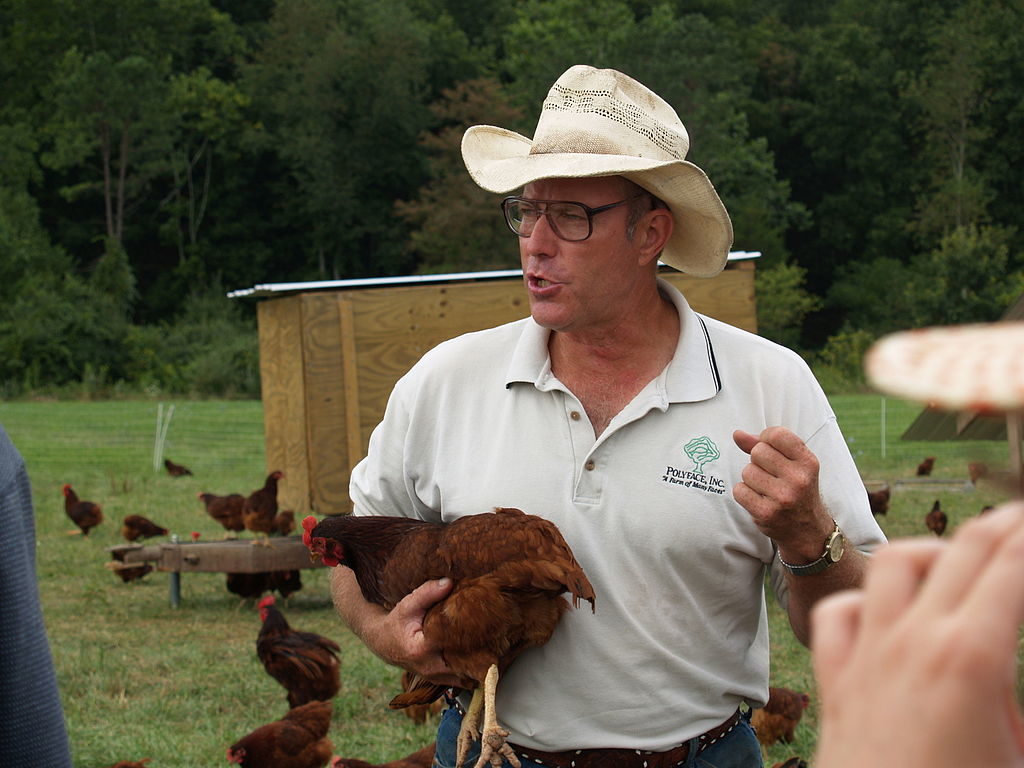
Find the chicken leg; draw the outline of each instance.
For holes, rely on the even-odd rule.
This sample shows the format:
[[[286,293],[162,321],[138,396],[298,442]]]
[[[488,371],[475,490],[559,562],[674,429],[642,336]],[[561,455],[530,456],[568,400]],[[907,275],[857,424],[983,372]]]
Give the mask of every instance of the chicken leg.
[[[479,727],[481,712],[483,705],[483,690],[479,687],[474,690],[469,704],[463,717],[457,739],[456,768],[461,768],[464,762],[470,746],[479,736]]]
[[[480,757],[473,768],[483,768],[488,764],[493,768],[502,768],[504,758],[515,768],[521,768],[521,763],[505,740],[510,733],[498,725],[495,702],[498,673],[497,665],[491,664],[486,675],[483,687],[475,690],[469,706],[463,719],[458,738],[456,767],[461,766],[471,742],[480,734],[481,748]],[[483,712],[483,728],[479,730],[481,708]]]

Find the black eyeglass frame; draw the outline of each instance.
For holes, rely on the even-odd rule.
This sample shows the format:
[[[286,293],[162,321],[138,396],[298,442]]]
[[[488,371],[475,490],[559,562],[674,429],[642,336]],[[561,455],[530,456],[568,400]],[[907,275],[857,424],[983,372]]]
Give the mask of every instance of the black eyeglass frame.
[[[501,202],[502,211],[507,225],[512,232],[521,238],[530,237],[532,233],[524,234],[516,229],[509,214],[509,205],[513,202],[519,202],[531,204],[545,204],[545,210],[538,210],[538,215],[547,217],[549,225],[557,237],[568,242],[581,242],[586,240],[593,234],[593,216],[599,213],[616,208],[642,196],[647,193],[640,193],[616,202],[592,208],[578,201],[532,199],[519,196],[507,196]],[[548,214],[547,207],[553,204],[566,204],[578,206],[587,214],[588,231],[585,237],[574,239],[564,237]]]

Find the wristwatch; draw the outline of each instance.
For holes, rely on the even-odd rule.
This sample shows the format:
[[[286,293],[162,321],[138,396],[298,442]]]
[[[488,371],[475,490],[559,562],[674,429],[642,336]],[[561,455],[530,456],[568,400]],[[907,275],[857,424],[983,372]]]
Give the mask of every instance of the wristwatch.
[[[787,568],[790,572],[796,575],[809,575],[821,572],[838,562],[844,554],[846,541],[845,537],[837,522],[835,528],[826,539],[824,552],[819,558],[812,562],[804,565],[793,565],[786,562],[782,559],[781,552],[778,553],[778,558],[781,564]]]

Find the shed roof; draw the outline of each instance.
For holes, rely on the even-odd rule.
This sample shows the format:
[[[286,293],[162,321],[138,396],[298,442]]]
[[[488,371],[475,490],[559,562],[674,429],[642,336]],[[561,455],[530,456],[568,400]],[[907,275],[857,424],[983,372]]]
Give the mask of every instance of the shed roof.
[[[227,293],[228,298],[277,296],[319,290],[342,290],[377,287],[485,280],[518,277],[522,275],[521,269],[490,271],[381,277],[315,281],[260,284],[247,288],[234,290]],[[733,251],[728,254],[728,261],[733,262],[759,258],[762,253],[755,251]]]

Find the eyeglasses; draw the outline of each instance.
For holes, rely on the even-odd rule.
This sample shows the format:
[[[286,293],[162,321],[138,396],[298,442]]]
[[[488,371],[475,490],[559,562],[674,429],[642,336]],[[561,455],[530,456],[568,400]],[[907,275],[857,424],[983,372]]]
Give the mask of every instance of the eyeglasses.
[[[572,242],[587,240],[592,233],[592,219],[594,215],[620,206],[641,195],[635,195],[620,201],[593,208],[578,202],[569,201],[535,200],[512,196],[506,197],[501,204],[506,222],[511,230],[520,237],[529,237],[541,217],[547,217],[548,223],[555,235],[564,240]]]

